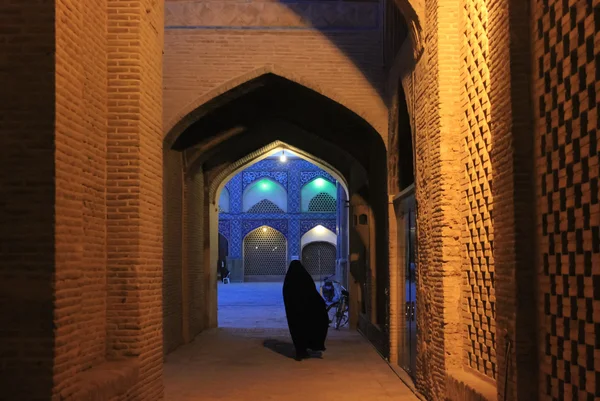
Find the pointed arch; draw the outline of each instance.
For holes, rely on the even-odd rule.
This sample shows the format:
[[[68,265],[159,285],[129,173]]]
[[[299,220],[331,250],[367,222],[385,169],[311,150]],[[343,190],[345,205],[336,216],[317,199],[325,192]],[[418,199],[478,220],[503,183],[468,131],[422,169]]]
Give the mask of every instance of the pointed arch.
[[[230,211],[230,195],[229,191],[225,186],[221,192],[219,199],[219,203],[218,205],[220,214],[221,213],[229,213]]]
[[[250,184],[244,191],[242,197],[242,208],[244,213],[283,213],[287,212],[287,208],[288,196],[286,188],[277,182],[267,177],[261,177]]]
[[[270,225],[263,225],[252,230],[245,235],[243,239],[243,257],[245,281],[261,281],[270,276],[281,277],[285,275],[287,269],[288,251],[288,246],[287,239],[284,233]]]
[[[274,64],[268,64],[264,66],[248,72],[226,82],[212,90],[200,96],[185,107],[164,125],[164,147],[169,150],[182,132],[204,115],[228,102],[232,98],[236,98],[257,87],[261,86],[260,77],[270,75],[274,75],[305,87],[343,106],[368,122],[380,135],[385,131],[381,124],[381,118],[367,112],[363,112],[352,107],[344,98],[331,89],[325,90],[322,86],[296,74],[290,72]],[[385,116],[383,120],[387,120],[387,107],[383,106]]]
[[[232,164],[226,169],[219,173],[211,183],[209,190],[209,201],[213,204],[228,181],[234,176],[251,165],[272,155],[278,152],[283,148],[290,150],[297,154],[301,157],[327,172],[332,176],[340,183],[349,198],[348,186],[347,182],[343,175],[333,167],[327,163],[310,155],[303,151],[280,141],[274,141],[274,142],[252,153]]]
[[[301,212],[335,212],[337,205],[337,190],[336,185],[324,178],[320,177],[316,177],[302,186],[301,191]]]

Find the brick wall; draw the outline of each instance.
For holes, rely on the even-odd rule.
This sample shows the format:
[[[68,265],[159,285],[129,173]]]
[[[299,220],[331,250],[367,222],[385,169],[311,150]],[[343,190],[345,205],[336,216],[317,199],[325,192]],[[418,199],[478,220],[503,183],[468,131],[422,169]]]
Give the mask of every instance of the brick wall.
[[[464,347],[463,356],[465,365],[495,380],[497,373],[495,307],[493,243],[494,239],[492,181],[494,173],[491,162],[492,142],[490,126],[491,115],[489,93],[490,88],[488,26],[488,0],[465,0],[461,13],[460,25],[464,33],[461,45],[461,93],[463,152],[464,178],[462,188],[464,198],[463,217],[463,295],[462,304],[464,324]]]
[[[417,315],[419,332],[416,386],[429,397],[444,397],[466,399],[493,398],[504,395],[504,385],[497,388],[490,379],[496,378],[503,384],[505,363],[509,363],[508,399],[534,399],[536,370],[535,280],[533,276],[532,193],[532,167],[529,45],[527,41],[509,39],[528,37],[530,24],[527,3],[505,0],[449,2],[425,1],[423,32],[424,54],[417,60],[399,60],[400,67],[392,67],[387,88],[394,88],[394,74],[400,77],[413,122],[412,126],[415,143],[418,257]],[[465,366],[474,367],[489,378],[483,380],[469,373]],[[464,275],[463,294],[457,294],[458,280],[461,269]],[[461,186],[451,185],[453,176],[461,176],[462,193],[453,189]],[[503,354],[506,338],[511,341],[512,350],[507,359]],[[453,204],[462,212],[459,220],[451,211]],[[391,176],[390,188],[397,186]],[[398,174],[392,165],[388,171]]]
[[[459,100],[459,38],[456,22],[459,17],[459,8],[454,1],[426,1],[425,22],[427,40],[423,54],[413,68],[414,75],[404,74],[402,81],[408,104],[413,104],[413,88],[415,97],[414,104],[415,178],[417,209],[417,266],[417,325],[419,332],[417,347],[417,387],[429,399],[441,399],[445,397],[445,373],[460,364],[463,334],[460,324],[460,292],[455,291],[461,284],[460,270],[462,263],[460,194],[452,189],[460,186],[462,152],[456,104]]]
[[[211,19],[205,9],[211,6],[201,1],[190,2],[186,9],[176,8],[181,2],[167,1],[164,66],[164,118],[166,131],[170,130],[179,120],[209,99],[204,98],[222,85],[262,67],[272,65],[315,84],[327,95],[363,116],[385,137],[387,130],[387,108],[381,98],[384,80],[380,29],[365,25],[347,26],[342,30],[327,26],[315,29],[310,27],[310,15],[306,17],[309,21],[300,23],[286,7],[275,2],[253,1],[238,10],[238,14]],[[275,28],[260,18],[267,11],[255,12],[250,15],[239,14],[248,11],[246,7],[278,7],[268,12],[278,13],[281,22]],[[378,3],[370,2],[368,13],[378,12]],[[245,22],[236,22],[242,29],[233,29],[231,20],[237,21],[241,19]],[[343,2],[348,7],[357,7],[351,2]],[[221,2],[214,2],[213,7],[222,6]],[[336,14],[338,19],[345,20],[345,16]],[[335,7],[343,7],[342,1]]]
[[[163,352],[167,353],[173,350],[183,342],[182,292],[183,234],[183,181],[182,176],[183,170],[181,153],[165,149],[164,153],[163,176],[164,182],[163,205],[164,215],[163,219],[164,257],[162,298],[163,296]]]
[[[535,121],[535,152],[537,200],[536,204],[538,253],[539,311],[541,322],[540,348],[539,395],[541,400],[569,399],[590,400],[600,398],[600,370],[598,363],[600,320],[598,309],[600,282],[598,270],[600,263],[600,214],[598,177],[600,176],[599,149],[600,142],[598,113],[599,67],[598,33],[600,29],[599,5],[597,1],[536,1],[532,2],[535,11],[532,17],[533,33]]]
[[[55,349],[54,374],[54,392],[67,399],[80,389],[75,375],[101,364],[105,358],[106,318],[106,207],[105,199],[106,133],[106,37],[105,33],[106,5],[105,1],[94,1],[78,4],[56,1],[56,81],[55,164],[56,172],[55,237],[56,260],[55,291],[55,320],[57,341]]]
[[[190,338],[192,339],[206,327],[205,310],[207,303],[207,292],[205,286],[205,273],[212,267],[205,264],[205,252],[204,245],[207,234],[204,218],[208,194],[207,188],[204,184],[204,173],[201,169],[186,179],[186,202],[185,225],[186,229],[187,281],[189,295],[188,299],[189,309],[189,324]]]
[[[55,10],[53,2],[1,2],[0,7],[0,24],[4,41],[0,41],[0,83],[2,90],[0,102],[0,185],[2,192],[0,203],[0,259],[0,352],[2,359],[0,366],[0,384],[4,399],[48,400],[51,396],[55,337],[53,323],[53,295],[52,281],[55,269],[54,228],[55,183],[54,176],[55,66],[54,60],[55,38]]]
[[[493,199],[495,291],[496,295],[496,320],[497,386],[498,398],[515,399],[535,399],[538,362],[536,348],[537,327],[535,306],[536,292],[534,244],[534,190],[532,178],[533,156],[531,89],[531,56],[530,41],[520,38],[531,38],[530,21],[530,8],[529,3],[515,0],[495,0],[488,3],[488,13],[491,118],[492,144],[491,160],[493,172],[492,195]],[[507,345],[511,346],[507,355]]]
[[[162,398],[163,389],[162,376],[162,363],[163,359],[162,344],[162,285],[161,280],[163,264],[162,245],[163,237],[162,216],[162,176],[162,147],[163,143],[161,110],[163,106],[162,85],[163,20],[164,14],[163,3],[152,0],[143,0],[139,6],[140,24],[139,48],[141,73],[140,98],[140,172],[140,182],[139,213],[140,221],[139,246],[140,254],[139,267],[140,311],[141,315],[140,350],[140,359],[144,361],[140,369],[140,379],[136,388],[139,399]]]
[[[138,399],[153,399],[162,397],[162,228],[162,148],[162,123],[160,111],[162,107],[161,77],[162,73],[162,41],[163,6],[161,2],[144,1],[137,3],[108,0],[108,127],[108,154],[107,179],[109,235],[108,240],[108,337],[107,354],[109,358],[136,357],[140,364],[139,379],[127,396]]]

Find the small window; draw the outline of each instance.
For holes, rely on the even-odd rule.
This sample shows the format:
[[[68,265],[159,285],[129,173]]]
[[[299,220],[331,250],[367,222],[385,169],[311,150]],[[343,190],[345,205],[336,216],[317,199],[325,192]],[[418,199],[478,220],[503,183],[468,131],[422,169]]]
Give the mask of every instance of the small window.
[[[359,217],[359,224],[362,225],[366,225],[367,223],[367,215],[365,214],[361,214]]]

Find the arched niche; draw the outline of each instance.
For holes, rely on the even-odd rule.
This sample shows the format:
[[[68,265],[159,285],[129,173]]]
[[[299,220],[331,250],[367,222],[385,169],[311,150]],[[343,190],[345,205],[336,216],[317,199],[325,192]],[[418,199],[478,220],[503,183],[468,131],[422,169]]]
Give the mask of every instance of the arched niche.
[[[321,177],[317,177],[304,185],[301,190],[301,212],[335,213],[337,206],[337,189],[335,184],[326,179]]]
[[[315,241],[307,244],[302,250],[302,263],[311,276],[318,277],[319,282],[324,277],[334,275],[336,272],[336,258],[337,250],[335,245],[325,241]]]
[[[219,198],[219,212],[225,213],[229,213],[230,211],[230,195],[229,190],[225,187],[224,187]]]
[[[244,281],[270,281],[275,278],[283,278],[287,270],[287,240],[283,233],[267,225],[264,225],[251,231],[243,238]]]
[[[268,178],[262,178],[249,185],[244,191],[242,203],[244,213],[283,213],[287,212],[287,191],[278,183]]]
[[[307,245],[313,242],[327,242],[337,246],[337,235],[332,231],[322,225],[318,225],[305,233],[301,238],[301,250]]]

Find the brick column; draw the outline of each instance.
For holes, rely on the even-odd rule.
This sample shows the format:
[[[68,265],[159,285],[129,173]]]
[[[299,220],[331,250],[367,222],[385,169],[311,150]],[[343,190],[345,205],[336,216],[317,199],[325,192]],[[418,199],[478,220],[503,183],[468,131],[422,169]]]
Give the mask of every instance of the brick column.
[[[417,315],[419,330],[417,349],[417,388],[432,400],[442,400],[446,395],[446,376],[448,371],[459,368],[462,354],[462,337],[460,315],[460,297],[462,254],[461,234],[462,222],[460,214],[461,202],[460,182],[462,177],[460,128],[458,113],[459,96],[460,42],[458,20],[461,5],[455,0],[426,1],[424,28],[428,31],[424,53],[415,66],[413,79],[415,102],[415,188],[417,220]]]
[[[162,397],[162,227],[162,88],[163,3],[146,0],[136,3],[123,0],[108,0],[108,75],[109,91],[107,191],[108,197],[108,342],[107,353],[110,358],[137,356],[141,364],[138,384],[132,391],[137,399]]]

